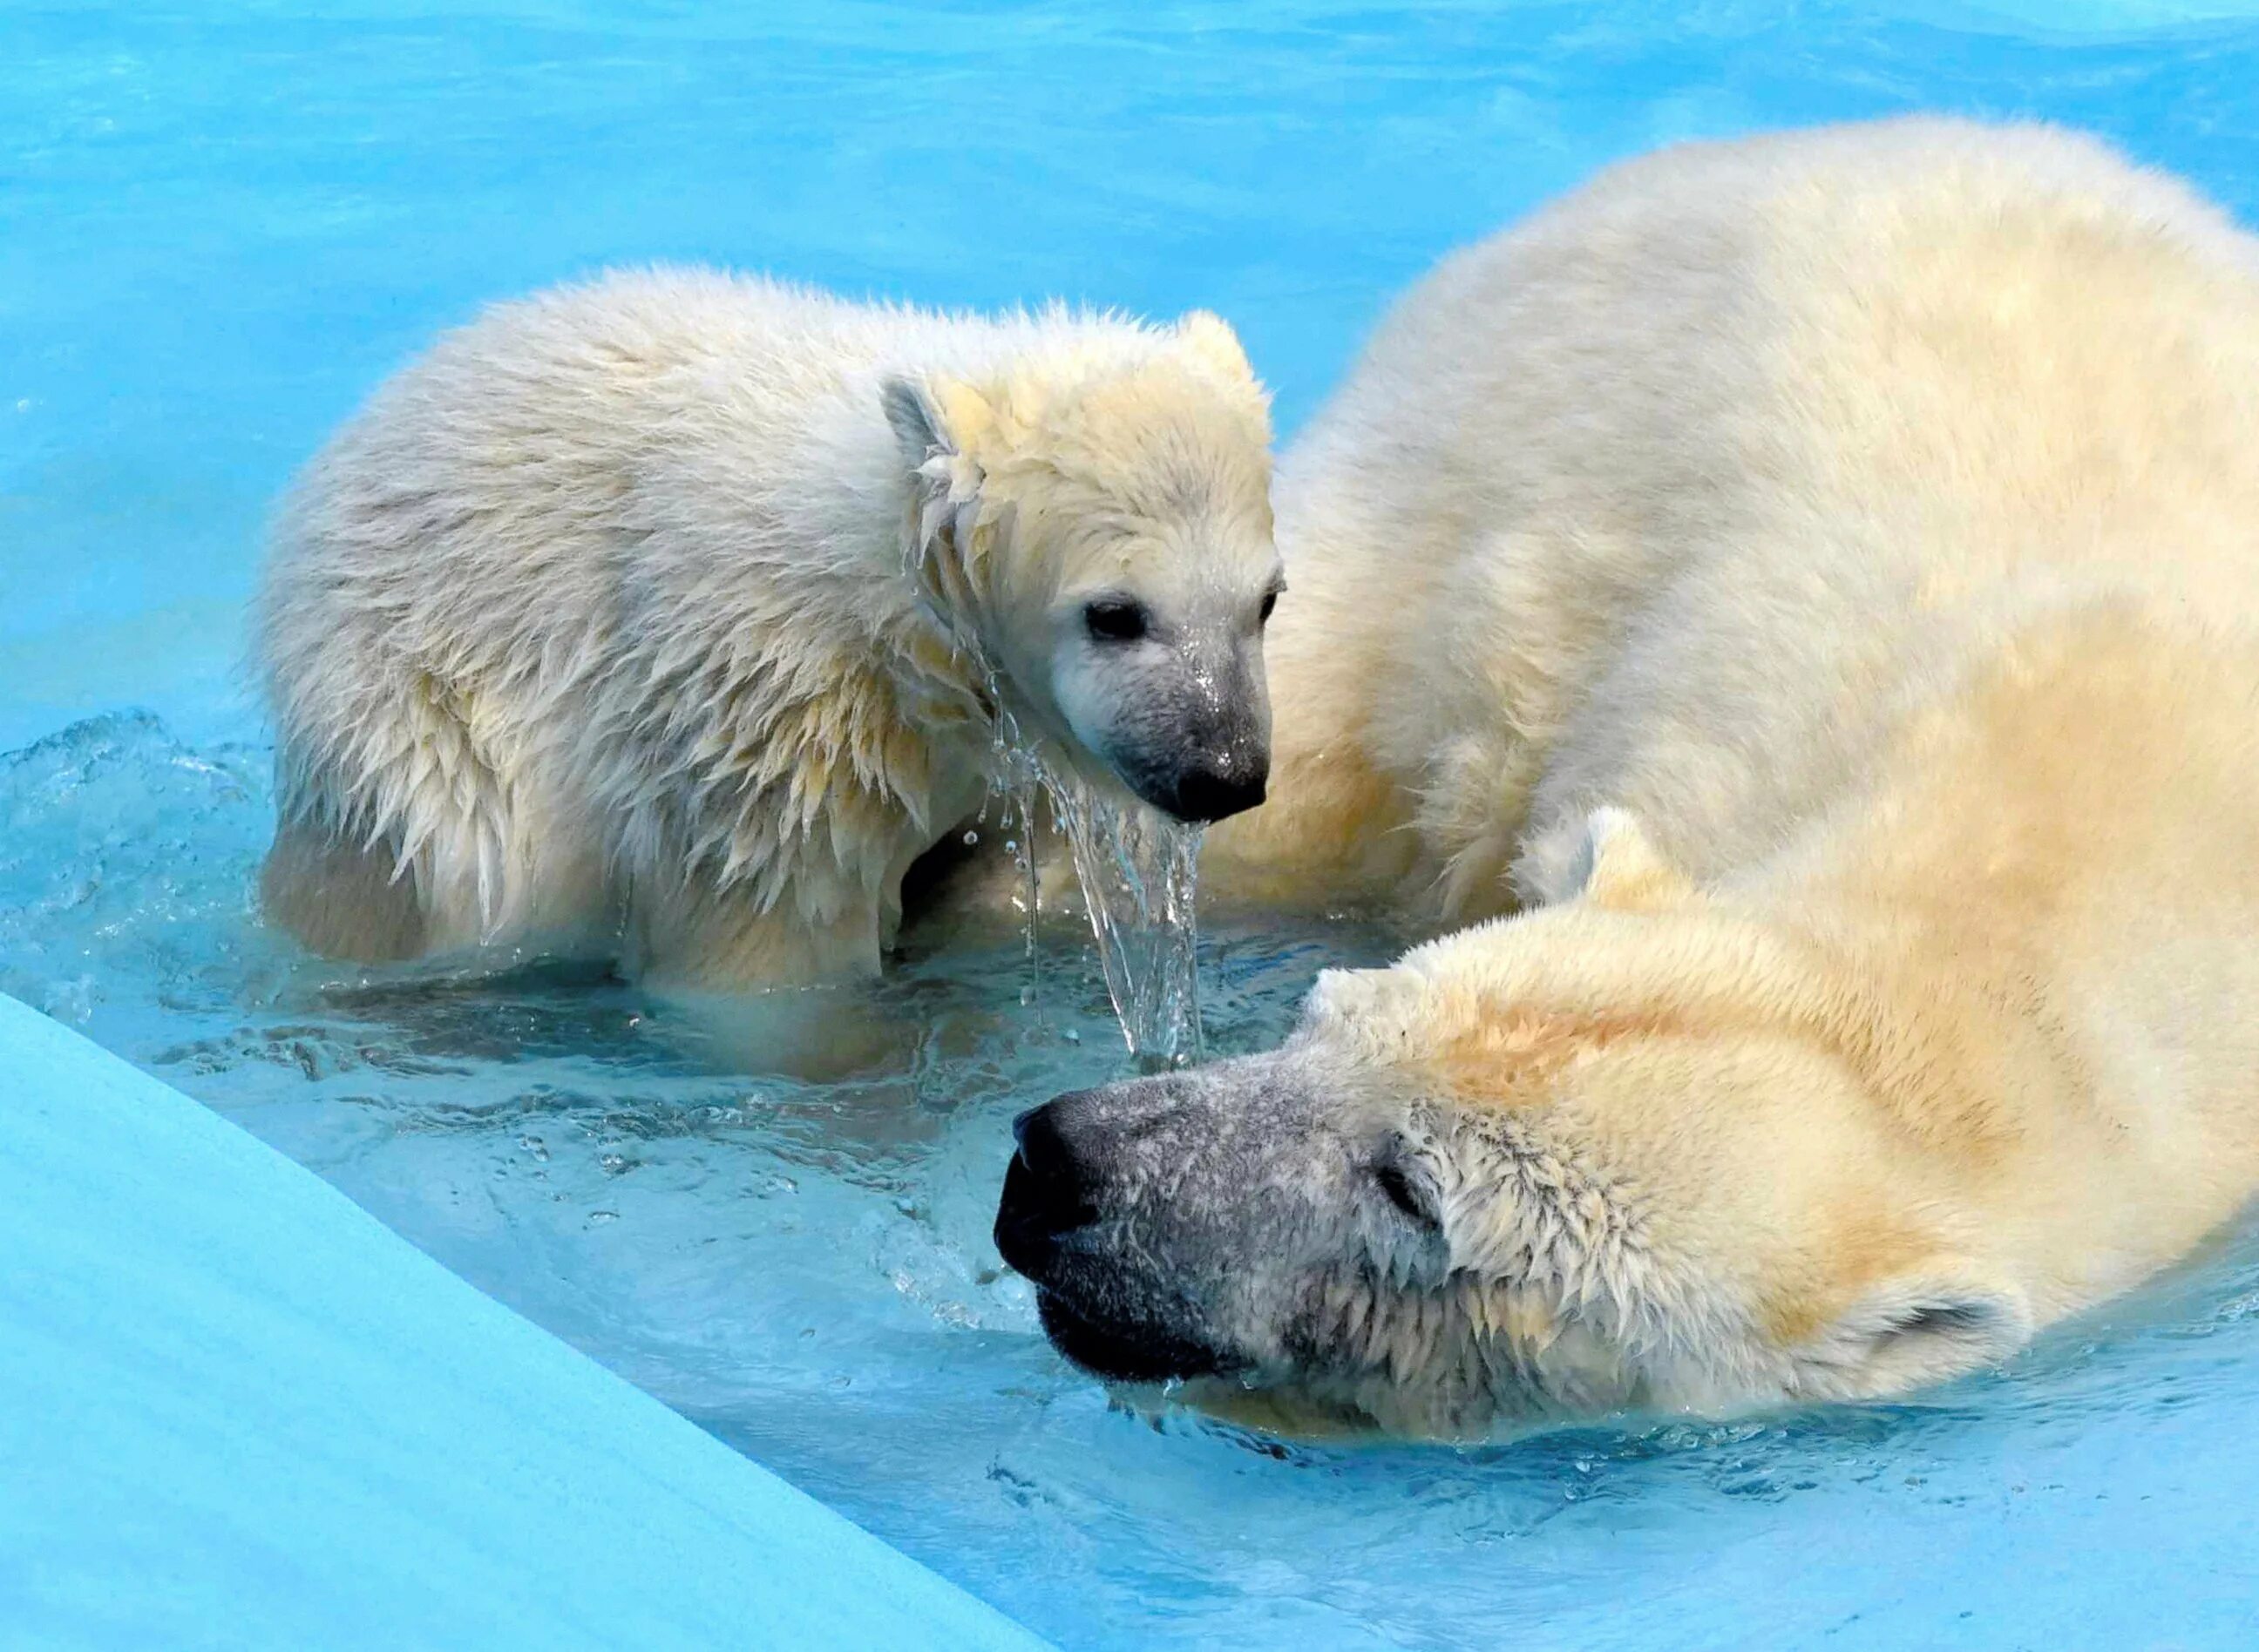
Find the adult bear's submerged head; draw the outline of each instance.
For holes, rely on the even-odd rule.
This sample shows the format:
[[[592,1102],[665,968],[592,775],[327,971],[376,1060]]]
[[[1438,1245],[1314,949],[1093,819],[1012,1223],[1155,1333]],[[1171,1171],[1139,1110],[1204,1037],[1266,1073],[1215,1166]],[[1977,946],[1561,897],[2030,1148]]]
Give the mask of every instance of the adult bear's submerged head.
[[[1188,822],[1218,820],[1262,801],[1269,768],[1270,713],[1262,654],[1263,629],[1282,586],[1269,509],[1269,425],[1265,395],[1228,325],[1201,313],[1149,335],[1151,351],[1125,361],[1115,339],[1086,362],[1040,355],[994,381],[931,376],[888,382],[885,407],[913,476],[912,556],[933,607],[995,666],[1014,716],[1085,779],[1113,780],[1153,807]]]
[[[1523,1421],[1649,1408],[1717,1414],[1786,1400],[1888,1394],[1998,1359],[2027,1337],[2032,1318],[1992,1181],[1981,1126],[1926,1115],[1902,1086],[1936,1076],[1873,1029],[1873,1005],[1796,938],[1678,894],[1633,830],[1608,848],[1614,880],[1575,903],[1480,927],[1415,951],[1393,968],[1322,977],[1292,1039],[1272,1053],[1066,1095],[1023,1118],[995,1226],[1004,1258],[1037,1284],[1045,1330],[1068,1356],[1109,1379],[1187,1381],[1187,1398],[1220,1409],[1465,1439]]]

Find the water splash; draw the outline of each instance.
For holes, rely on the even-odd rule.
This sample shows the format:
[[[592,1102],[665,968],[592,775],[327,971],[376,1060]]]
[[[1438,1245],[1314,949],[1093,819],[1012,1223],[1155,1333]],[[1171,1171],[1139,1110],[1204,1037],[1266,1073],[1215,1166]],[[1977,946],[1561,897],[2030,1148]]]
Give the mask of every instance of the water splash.
[[[1036,801],[1039,795],[1048,801],[1053,823],[1067,841],[1108,993],[1128,1050],[1140,1066],[1151,1072],[1194,1065],[1202,1056],[1194,922],[1200,829],[1179,824],[1151,809],[1103,797],[1046,762],[1004,703],[1001,684],[990,673],[989,701],[995,707],[990,790],[1004,801],[1007,851],[1020,879],[1028,972],[1022,1002],[1034,1003],[1039,988],[1037,937],[1041,897]]]
[[[1039,787],[1033,779],[1023,777],[1008,793],[1006,850],[1011,856],[1020,880],[1020,892],[1016,899],[1023,915],[1026,977],[1020,997],[1023,1006],[1033,1006],[1039,999],[1041,979],[1037,936],[1041,902],[1041,883],[1038,865],[1037,799]]]
[[[1040,968],[1037,942],[1041,901],[1037,798],[1052,785],[1033,744],[1021,735],[1015,717],[1003,707],[999,682],[992,670],[987,683],[990,704],[996,706],[992,736],[989,796],[1001,801],[1004,847],[1019,878],[1020,888],[1015,898],[1023,925],[1025,974],[1019,998],[1023,1006],[1034,1006],[1039,998]],[[987,808],[985,803],[980,816],[985,824]]]
[[[1154,1070],[1193,1065],[1201,1057],[1194,912],[1200,829],[1179,824],[1144,808],[1125,808],[1082,790],[1053,785],[1048,791],[1054,815],[1069,843],[1108,992],[1130,1050],[1143,1066]]]

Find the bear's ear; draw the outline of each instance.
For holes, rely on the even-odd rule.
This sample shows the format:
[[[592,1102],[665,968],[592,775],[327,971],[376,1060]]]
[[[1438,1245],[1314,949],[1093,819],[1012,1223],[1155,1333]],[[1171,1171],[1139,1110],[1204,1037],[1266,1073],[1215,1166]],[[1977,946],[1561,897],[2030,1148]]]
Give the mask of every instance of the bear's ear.
[[[1332,968],[1320,971],[1302,1006],[1302,1018],[1306,1022],[1356,1014],[1374,1005],[1379,995],[1379,978],[1384,972],[1377,969],[1362,970]]]
[[[1987,1278],[1971,1264],[1948,1259],[1885,1281],[1860,1295],[1797,1355],[1820,1386],[1843,1397],[1888,1395],[1952,1378],[2007,1359],[2030,1340],[2033,1314],[2023,1292],[2009,1283]]]
[[[1684,903],[1696,894],[1692,882],[1664,859],[1654,847],[1635,816],[1620,808],[1604,807],[1593,810],[1586,818],[1581,857],[1583,870],[1577,894],[1607,909],[1626,911],[1657,911]]]
[[[1298,1025],[1306,1031],[1324,1024],[1355,1023],[1368,1017],[1385,1016],[1416,1000],[1423,987],[1419,978],[1400,968],[1386,966],[1378,968],[1322,970],[1303,1004]]]
[[[1179,339],[1196,357],[1229,379],[1252,382],[1255,378],[1253,368],[1233,329],[1219,316],[1206,310],[1193,310],[1179,318],[1175,330]]]
[[[881,398],[887,420],[896,438],[907,469],[920,473],[934,458],[954,459],[969,452],[994,417],[986,400],[969,386],[949,381],[925,381],[894,376],[882,386]]]

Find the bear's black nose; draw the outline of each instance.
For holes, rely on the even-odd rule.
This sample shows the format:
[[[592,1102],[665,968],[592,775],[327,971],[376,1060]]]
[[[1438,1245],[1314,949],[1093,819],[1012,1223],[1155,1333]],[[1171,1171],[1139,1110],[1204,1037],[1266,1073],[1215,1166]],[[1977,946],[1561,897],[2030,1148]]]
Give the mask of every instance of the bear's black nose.
[[[1189,822],[1214,822],[1261,804],[1266,794],[1267,762],[1243,760],[1230,765],[1201,764],[1181,773],[1165,807],[1176,818]]]
[[[1096,1220],[1095,1180],[1088,1159],[1072,1137],[1085,1093],[1077,1092],[1020,1114],[1012,1127],[1018,1147],[1004,1180],[994,1229],[994,1240],[1006,1263],[1028,1278],[1040,1281],[1057,1250],[1059,1238]]]

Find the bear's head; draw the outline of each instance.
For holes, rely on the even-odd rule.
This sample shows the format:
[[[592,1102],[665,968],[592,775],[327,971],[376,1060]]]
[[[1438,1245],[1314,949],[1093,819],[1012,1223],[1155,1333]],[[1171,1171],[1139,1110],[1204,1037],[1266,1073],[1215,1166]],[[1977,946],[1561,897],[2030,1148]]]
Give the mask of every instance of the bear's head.
[[[1722,1413],[1786,1400],[1884,1395],[1999,1360],[2029,1335],[2027,1296],[1984,1212],[1996,1158],[1954,1122],[1952,1098],[1913,1093],[1948,1067],[1918,1030],[1892,1026],[1857,982],[1787,929],[1712,906],[1651,852],[1636,827],[1606,811],[1595,817],[1585,894],[1565,904],[1480,926],[1414,951],[1391,969],[1323,975],[1289,1042],[1271,1053],[1067,1095],[1023,1117],[995,1228],[1005,1259],[1036,1283],[1045,1330],[1069,1357],[1112,1380],[1180,1381],[1195,1404],[1292,1430],[1345,1423],[1432,1436],[1476,1438],[1519,1423],[1625,1409]]]
[[[909,537],[913,569],[930,604],[995,673],[997,690],[1023,731],[1043,740],[1047,760],[1087,782],[1116,783],[1180,821],[1215,821],[1262,801],[1268,773],[1270,717],[1262,651],[1263,629],[1284,585],[1272,534],[1268,412],[1265,395],[1229,326],[1197,312],[1170,329],[1073,334],[992,381],[894,379],[885,387],[884,402],[910,474]]]

